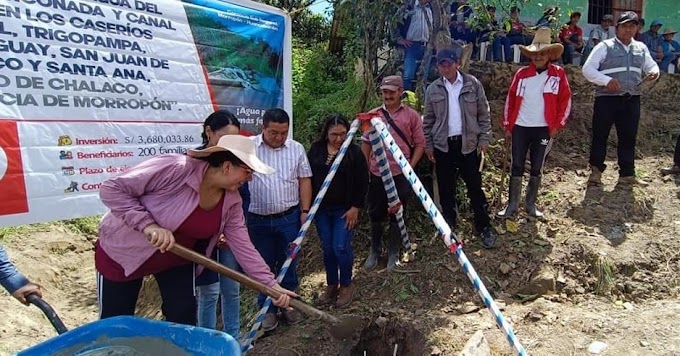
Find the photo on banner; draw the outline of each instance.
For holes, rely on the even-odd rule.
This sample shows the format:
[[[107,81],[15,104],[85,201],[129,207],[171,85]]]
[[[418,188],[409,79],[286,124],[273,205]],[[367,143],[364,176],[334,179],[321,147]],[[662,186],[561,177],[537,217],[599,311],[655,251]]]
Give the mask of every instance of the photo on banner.
[[[236,115],[245,131],[254,134],[261,132],[261,119],[263,112],[272,107],[283,107],[284,51],[285,18],[279,15],[246,8],[240,8],[233,4],[212,0],[186,0],[196,6],[189,5],[185,7],[190,27],[200,56],[208,76],[215,105],[221,109],[227,109]]]

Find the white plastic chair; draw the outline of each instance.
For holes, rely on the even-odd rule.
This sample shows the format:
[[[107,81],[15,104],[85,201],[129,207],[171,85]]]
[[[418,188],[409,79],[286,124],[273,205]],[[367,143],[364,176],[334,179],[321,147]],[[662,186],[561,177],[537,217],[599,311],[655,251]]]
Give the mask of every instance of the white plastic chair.
[[[486,61],[487,59],[487,54],[490,43],[489,41],[485,41],[480,43],[480,48],[479,52],[480,56],[479,60],[482,61]]]
[[[512,45],[513,55],[513,59],[514,63],[520,63],[521,53],[520,48],[519,50],[519,45]]]

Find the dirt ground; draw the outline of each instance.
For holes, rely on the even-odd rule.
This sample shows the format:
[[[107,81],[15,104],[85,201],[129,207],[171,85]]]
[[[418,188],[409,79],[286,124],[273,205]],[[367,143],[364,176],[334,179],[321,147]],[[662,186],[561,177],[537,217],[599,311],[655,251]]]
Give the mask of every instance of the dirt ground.
[[[643,116],[638,142],[637,174],[652,183],[649,187],[628,189],[616,186],[616,169],[605,171],[603,188],[586,188],[591,102],[583,83],[576,77],[574,115],[548,159],[539,201],[547,219],[533,220],[522,216],[509,224],[493,220],[501,235],[496,249],[484,250],[471,232],[471,217],[465,202],[461,207],[465,218],[457,232],[466,242],[464,252],[498,303],[524,346],[531,355],[586,355],[594,340],[608,344],[602,355],[680,355],[680,326],[675,322],[680,311],[679,291],[680,251],[680,180],[659,175],[658,169],[670,164],[675,137],[680,131],[678,98],[658,101],[659,90],[675,90],[671,95],[679,96],[680,78],[663,77],[643,101]],[[400,273],[365,272],[360,269],[368,251],[368,226],[361,225],[354,239],[357,292],[355,301],[347,310],[327,310],[335,315],[350,314],[364,318],[363,334],[351,344],[338,345],[315,319],[293,327],[284,325],[258,340],[251,355],[392,355],[396,344],[399,355],[455,355],[474,332],[482,330],[495,356],[514,354],[454,258],[436,237],[426,215],[421,210],[407,214],[410,237],[417,245],[416,260],[404,265]],[[1,241],[22,271],[44,287],[46,300],[55,308],[69,329],[97,319],[92,237],[75,234],[57,225],[5,238]],[[0,355],[9,354],[55,336],[55,332],[36,307],[23,307],[9,297],[0,298]],[[300,258],[301,293],[304,300],[313,301],[322,290],[325,279],[317,235],[312,228]],[[489,153],[483,182],[495,214],[504,143],[496,142]],[[157,295],[149,283],[140,302],[140,315],[159,318]],[[503,92],[489,93],[494,118],[501,111]],[[495,82],[498,73],[482,68],[479,75]],[[607,165],[616,168],[614,144]],[[252,316],[252,306],[246,306],[243,321]],[[250,305],[253,293],[245,293],[244,304]]]

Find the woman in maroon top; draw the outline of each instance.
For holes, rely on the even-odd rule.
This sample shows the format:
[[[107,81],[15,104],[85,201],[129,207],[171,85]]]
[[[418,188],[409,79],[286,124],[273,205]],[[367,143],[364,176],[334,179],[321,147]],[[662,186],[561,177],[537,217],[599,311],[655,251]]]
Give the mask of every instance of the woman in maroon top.
[[[253,278],[284,293],[274,304],[278,306],[288,307],[290,296],[297,295],[278,286],[268,267],[254,248],[247,233],[238,188],[252,178],[253,170],[266,175],[274,170],[256,158],[254,142],[243,136],[223,136],[215,146],[200,150],[189,150],[188,156],[175,154],[158,156],[142,163],[126,172],[103,183],[100,192],[102,202],[111,210],[100,221],[99,239],[95,245],[95,263],[98,274],[98,292],[101,318],[123,315],[133,315],[144,276],[153,275],[157,281],[163,302],[161,308],[166,321],[196,325],[196,300],[194,294],[194,275],[202,271],[201,266],[195,269],[193,264],[172,253],[166,253],[175,243],[210,256],[220,235],[225,235],[226,242],[244,271]]]

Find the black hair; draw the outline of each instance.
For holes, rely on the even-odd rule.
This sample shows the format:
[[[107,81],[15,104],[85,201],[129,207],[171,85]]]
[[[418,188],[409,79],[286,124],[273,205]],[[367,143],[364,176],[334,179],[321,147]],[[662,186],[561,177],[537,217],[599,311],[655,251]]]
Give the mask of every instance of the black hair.
[[[328,133],[331,127],[337,125],[343,125],[349,132],[350,124],[346,117],[339,113],[333,113],[328,116],[325,122],[321,131],[321,135],[317,142],[328,143]]]
[[[278,123],[282,123],[289,124],[290,120],[289,115],[283,109],[277,108],[267,109],[263,115],[262,119],[263,121],[263,125],[266,126],[271,122]]]
[[[573,18],[577,17],[580,18],[582,17],[582,14],[579,12],[572,12],[570,16],[570,19]]]
[[[214,152],[207,156],[198,158],[199,159],[206,162],[212,167],[220,167],[226,162],[230,162],[235,165],[245,165],[245,163],[231,152],[229,151],[218,151]]]
[[[207,147],[209,141],[205,131],[208,126],[212,131],[216,131],[230,125],[233,125],[240,129],[240,124],[238,120],[233,113],[227,110],[217,110],[211,114],[207,117],[203,124],[203,130],[201,134],[202,140],[202,145],[197,149],[202,149]]]

